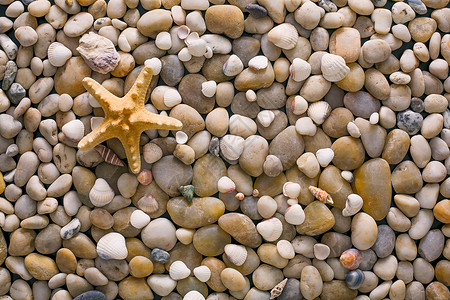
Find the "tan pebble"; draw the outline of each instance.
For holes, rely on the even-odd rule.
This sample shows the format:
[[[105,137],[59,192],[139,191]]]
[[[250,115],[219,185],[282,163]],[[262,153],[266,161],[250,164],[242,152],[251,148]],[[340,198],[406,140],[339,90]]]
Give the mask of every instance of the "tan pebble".
[[[364,43],[362,47],[362,53],[364,60],[370,63],[379,63],[387,59],[391,53],[391,49],[388,43],[383,40],[382,40],[376,39],[378,40],[370,40]]]
[[[56,263],[60,271],[66,273],[74,273],[76,269],[77,265],[77,261],[75,255],[69,249],[65,248],[62,248],[57,252],[56,257]]]
[[[245,287],[246,283],[244,278],[242,274],[238,271],[234,269],[230,268],[226,268],[221,272],[220,276],[223,283],[225,287],[226,287],[231,291],[239,291],[243,289]]]
[[[132,276],[140,278],[141,277],[146,277],[150,275],[153,271],[153,264],[151,260],[145,257],[141,256],[136,256],[130,260],[129,265],[130,269],[130,273]]]
[[[424,43],[428,41],[436,30],[437,28],[437,24],[435,20],[431,18],[424,17],[420,17],[413,20],[408,24],[408,28],[414,41],[418,42],[422,42]]]
[[[36,253],[32,253],[25,257],[25,266],[32,276],[38,280],[48,280],[59,272],[55,262],[50,258]]]
[[[97,268],[93,267],[89,267],[91,268],[87,268],[84,273],[84,276],[89,283],[95,286],[103,286],[107,284],[108,284],[108,278],[100,272]]]

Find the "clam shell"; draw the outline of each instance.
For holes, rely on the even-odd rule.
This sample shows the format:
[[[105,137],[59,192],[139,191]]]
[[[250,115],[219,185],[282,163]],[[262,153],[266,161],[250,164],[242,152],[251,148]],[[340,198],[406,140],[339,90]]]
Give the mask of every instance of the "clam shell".
[[[328,166],[331,161],[333,160],[334,156],[334,151],[330,148],[324,148],[317,150],[316,154],[317,160],[322,167],[324,167]]]
[[[72,57],[72,51],[64,45],[61,43],[57,42],[53,42],[53,43],[49,45],[47,55],[48,55],[48,59],[51,65],[55,67],[60,67],[64,65],[67,61],[68,59]]]
[[[292,63],[289,69],[290,75],[293,80],[297,82],[299,82],[303,81],[307,79],[311,73],[311,65],[306,61],[300,58],[295,58]]]
[[[219,179],[217,184],[218,186],[218,191],[221,193],[230,193],[234,191],[235,191],[236,186],[234,182],[228,177],[226,176],[224,176]]]
[[[199,292],[195,290],[192,290],[185,294],[185,297],[184,295],[183,300],[205,300],[204,296]]]
[[[83,138],[84,134],[84,126],[83,122],[77,119],[75,120],[69,121],[69,122],[64,125],[63,125],[62,129],[61,129],[65,136],[71,140],[72,141],[77,142],[81,140]]]
[[[275,117],[275,114],[270,110],[262,110],[264,111],[260,111],[257,116],[257,119],[259,122],[263,127],[267,127],[271,125]]]
[[[327,80],[331,82],[337,82],[345,78],[350,71],[350,68],[346,65],[345,60],[341,56],[327,53],[322,56],[321,63],[321,69],[323,77]]]
[[[320,101],[312,103],[311,103],[307,111],[308,116],[317,124],[320,125],[327,119],[330,114],[332,109],[329,103],[328,103],[324,101]]]
[[[292,25],[288,23],[283,23],[271,29],[268,33],[268,40],[278,47],[282,49],[287,50],[293,49],[296,45],[298,40],[298,33],[296,28]]]
[[[177,131],[175,135],[176,141],[179,144],[184,144],[188,141],[189,137],[188,136],[185,132],[181,131]]]
[[[97,244],[97,252],[100,258],[107,260],[111,259],[120,260],[125,259],[128,255],[125,239],[121,234],[114,232],[107,234],[100,238]]]
[[[277,251],[280,256],[286,259],[290,259],[294,258],[295,254],[294,248],[293,247],[291,243],[287,240],[280,240],[279,242],[278,240],[276,247],[277,247]]]
[[[308,108],[308,102],[301,96],[297,95],[296,97],[295,95],[293,102],[292,100],[291,108],[291,112],[295,115],[300,115],[306,112]]]
[[[178,28],[177,33],[178,38],[182,40],[186,39],[189,35],[191,31],[189,27],[185,25],[183,25]]]
[[[143,211],[148,214],[150,214],[158,210],[159,206],[158,202],[157,201],[153,196],[149,194],[145,194],[144,196],[139,199],[137,203],[137,207]]]
[[[153,72],[153,76],[154,76],[158,75],[161,71],[162,67],[162,63],[160,59],[155,57],[153,58],[152,58],[145,60],[144,64],[145,66],[149,66],[152,68]]]
[[[244,66],[242,62],[238,56],[234,54],[232,54],[228,59],[223,66],[223,73],[227,76],[235,76],[242,72],[244,68]]]
[[[169,273],[170,277],[174,280],[180,280],[186,278],[190,275],[191,271],[190,270],[185,264],[184,262],[180,261],[176,261],[172,263],[169,269]]]
[[[354,215],[360,211],[363,205],[363,201],[362,197],[356,194],[349,194],[347,198],[345,207],[342,211],[342,215],[346,217]]]
[[[370,124],[374,125],[378,123],[379,119],[379,113],[377,112],[375,112],[371,114],[369,119],[370,123]]]
[[[183,47],[178,53],[178,57],[180,61],[185,62],[186,62],[192,59],[192,55],[189,52],[188,48],[187,47]]]
[[[146,226],[150,221],[150,216],[143,211],[141,210],[134,210],[130,217],[130,224],[134,227],[138,229],[140,229]]]
[[[352,183],[354,181],[354,177],[352,172],[350,171],[343,171],[342,170],[341,175],[347,182]]]
[[[209,280],[211,276],[211,271],[207,266],[203,265],[204,266],[201,266],[194,268],[193,272],[196,278],[202,282],[205,282]]]
[[[247,258],[248,252],[247,254],[247,250],[244,245],[228,244],[224,247],[224,251],[228,258],[234,265],[239,266],[243,265]]]
[[[301,186],[297,183],[291,182],[286,182],[283,186],[283,192],[284,196],[285,196],[292,199],[295,198],[297,198],[299,195],[301,190]]]
[[[256,227],[258,229],[257,230],[265,240],[270,242],[273,241],[277,240],[281,235],[283,230],[283,226],[280,220],[276,218],[271,218],[258,223]]]
[[[305,219],[305,214],[302,207],[298,204],[295,204],[286,209],[284,216],[287,223],[294,225],[299,225],[303,223]]]
[[[155,44],[159,49],[164,50],[169,50],[172,46],[172,41],[170,33],[164,31],[157,34],[155,41]]]
[[[238,160],[244,149],[245,140],[242,137],[234,135],[228,134],[221,138],[220,143],[220,150],[222,154],[222,156],[228,160],[233,161]]]
[[[167,107],[171,108],[181,103],[182,101],[181,95],[179,93],[175,88],[168,88],[164,93],[163,99],[164,103]]]
[[[345,277],[345,282],[346,282],[348,287],[355,290],[359,288],[362,284],[364,280],[365,277],[363,272],[361,270],[358,269],[348,272]]]
[[[245,94],[246,98],[249,102],[253,102],[257,100],[257,96],[255,92],[253,90],[249,89],[250,90],[247,90]]]
[[[201,86],[202,88],[201,87],[202,94],[206,97],[212,97],[215,95],[217,87],[217,83],[215,81],[211,80],[209,81],[203,82]]]
[[[193,56],[199,57],[204,55],[206,51],[206,45],[207,45],[206,41],[200,38],[197,32],[193,32],[185,39],[185,43],[187,46],[189,53]]]
[[[262,55],[258,55],[249,60],[248,64],[249,68],[256,70],[261,70],[267,68],[268,64],[268,58]]]
[[[148,185],[152,182],[153,178],[152,172],[150,170],[146,169],[142,169],[137,177],[138,182],[143,185]]]
[[[89,193],[89,198],[92,204],[97,207],[101,207],[106,205],[112,201],[114,197],[115,194],[113,190],[105,180],[101,178],[98,178],[95,182],[94,186],[91,189]]]

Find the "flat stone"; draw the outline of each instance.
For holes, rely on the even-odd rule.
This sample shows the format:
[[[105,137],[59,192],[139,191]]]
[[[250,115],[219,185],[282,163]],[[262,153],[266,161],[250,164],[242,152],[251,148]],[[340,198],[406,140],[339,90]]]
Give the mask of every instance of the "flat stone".
[[[179,160],[173,156],[169,155],[162,158],[152,165],[152,172],[154,179],[160,188],[167,194],[172,197],[178,196],[180,193],[178,187],[190,184],[193,176],[193,171],[191,165],[186,165]]]
[[[419,244],[418,251],[419,255],[428,261],[431,262],[437,259],[441,254],[444,247],[444,242],[445,238],[441,231],[437,229],[435,229],[428,232],[421,240]]]
[[[213,197],[195,198],[190,203],[182,197],[177,197],[169,200],[167,204],[167,210],[173,222],[178,225],[185,228],[197,228],[211,224],[217,221],[225,212],[225,205],[221,200]]]
[[[308,205],[304,210],[305,214],[305,221],[301,225],[297,225],[296,229],[299,234],[303,234],[312,236],[319,235],[327,231],[333,227],[335,223],[334,217],[333,215],[326,205],[318,201],[314,201]]]
[[[238,38],[243,34],[244,26],[244,16],[241,10],[237,7],[233,5],[215,5],[210,7],[206,10],[205,17],[205,21],[207,29],[213,33],[224,34],[230,38],[234,39]]]
[[[384,258],[390,255],[394,249],[395,245],[395,234],[394,232],[389,226],[385,225],[381,225],[379,226],[378,227],[378,236],[376,241],[372,248],[375,252],[379,258]]]
[[[243,214],[235,213],[229,213],[220,217],[218,221],[219,226],[229,234],[237,241],[242,244],[253,248],[258,247],[261,243],[261,237],[257,231],[255,226],[252,220],[247,216]]]

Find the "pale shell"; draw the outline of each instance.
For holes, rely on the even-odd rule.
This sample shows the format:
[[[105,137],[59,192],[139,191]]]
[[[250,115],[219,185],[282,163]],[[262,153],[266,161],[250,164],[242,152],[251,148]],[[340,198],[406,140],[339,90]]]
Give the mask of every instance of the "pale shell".
[[[329,246],[321,243],[316,243],[313,248],[314,255],[316,259],[320,260],[324,260],[328,257],[330,253],[330,249]]]
[[[298,204],[295,204],[286,209],[284,216],[286,222],[293,225],[298,225],[302,224],[305,220],[305,214],[302,207]]]
[[[256,227],[258,229],[257,230],[265,240],[271,242],[277,240],[281,235],[283,231],[283,226],[280,220],[276,218],[271,218],[258,223]]]
[[[345,207],[342,211],[342,215],[346,217],[354,215],[360,211],[363,205],[363,201],[362,197],[356,194],[350,194],[347,198],[346,202]]]
[[[150,214],[158,210],[159,206],[158,202],[157,201],[153,196],[149,194],[146,194],[140,198],[137,203],[137,207],[146,213]]]
[[[204,265],[194,268],[193,272],[196,278],[202,282],[205,282],[209,280],[211,276],[211,271],[207,266]]]
[[[60,67],[64,65],[67,61],[69,59],[72,57],[72,51],[64,45],[58,42],[54,42],[48,46],[48,59],[51,65],[55,67]]]
[[[347,130],[351,136],[355,138],[359,138],[361,135],[360,131],[357,125],[352,121],[348,123],[347,124]]]
[[[138,229],[144,228],[150,221],[152,219],[146,213],[139,209],[134,211],[133,212],[130,217],[130,224],[134,227]]]
[[[190,244],[193,240],[193,237],[195,233],[195,229],[180,228],[176,230],[176,236],[179,241],[183,244],[186,245]]]
[[[206,51],[206,46],[207,44],[205,40],[201,39],[200,38],[197,32],[192,32],[185,40],[185,44],[187,45],[189,53],[193,56],[199,57],[204,55]]]
[[[107,260],[111,259],[120,260],[125,259],[128,255],[125,239],[121,234],[114,232],[105,235],[101,237],[97,244],[97,252],[100,258]]]
[[[284,280],[283,280],[279,283],[270,291],[270,295],[271,295],[269,299],[274,299],[281,295],[286,284],[288,280],[286,277]]]
[[[91,189],[89,193],[89,198],[92,204],[97,207],[101,207],[106,205],[112,201],[114,197],[115,194],[113,190],[106,181],[102,178],[97,178],[94,185]]]
[[[248,64],[249,68],[256,70],[261,70],[267,68],[268,64],[268,58],[262,55],[258,55],[260,56],[256,56],[249,60]]]
[[[169,269],[169,273],[170,277],[174,280],[180,280],[186,278],[190,275],[191,271],[190,270],[185,264],[184,262],[180,261],[176,261],[172,263]]]
[[[206,97],[212,97],[215,95],[217,87],[217,83],[215,81],[211,80],[209,81],[203,82],[201,86],[202,88],[201,90],[203,95]]]
[[[246,98],[249,102],[253,102],[257,100],[257,96],[255,92],[253,90],[249,89],[250,90],[247,90],[245,94]]]
[[[155,44],[159,49],[164,50],[169,50],[172,46],[172,41],[171,36],[169,32],[163,32],[165,31],[158,33],[155,40]]]
[[[345,60],[341,56],[327,53],[322,56],[321,63],[321,69],[323,77],[327,80],[331,82],[337,82],[345,78],[350,71],[350,68],[346,65]]]
[[[227,76],[235,76],[242,72],[244,68],[244,66],[241,60],[237,55],[233,54],[228,58],[228,59],[223,66],[223,73]]]
[[[268,40],[278,47],[282,49],[287,50],[293,49],[296,45],[298,40],[298,33],[296,28],[291,24],[287,23],[283,23],[271,29],[268,33]]]
[[[235,191],[236,186],[234,182],[228,177],[226,176],[224,176],[219,179],[217,184],[218,186],[218,191],[221,193],[230,193],[234,191]]]
[[[206,45],[206,50],[204,55],[206,59],[212,58],[212,57],[214,53],[211,47],[207,46]]]
[[[308,102],[301,96],[297,95],[296,97],[295,95],[293,102],[292,100],[291,108],[291,112],[295,115],[300,115],[306,112],[308,108]]]
[[[298,198],[294,198],[296,199],[289,199],[287,200],[287,204],[290,206],[297,204],[298,204]]]
[[[178,28],[177,33],[178,38],[182,40],[186,39],[189,35],[191,31],[189,27],[185,25],[183,25]]]
[[[334,151],[330,148],[324,148],[317,150],[316,154],[317,160],[322,167],[324,167],[328,166],[331,161],[333,160],[334,156]]]
[[[371,114],[369,120],[370,124],[374,125],[378,123],[379,119],[379,113],[377,112],[375,112]]]
[[[99,126],[104,119],[103,117],[92,117],[90,120],[91,130],[93,130]]]
[[[301,190],[301,186],[297,183],[291,182],[286,182],[283,186],[283,192],[284,196],[285,196],[292,199],[297,198],[299,195]]]
[[[188,136],[185,132],[181,131],[177,131],[175,135],[176,142],[179,144],[184,144],[188,141],[189,137]]]
[[[186,62],[192,59],[192,55],[189,52],[188,48],[187,47],[183,47],[178,53],[178,57],[180,61],[185,62]]]
[[[233,161],[238,160],[244,149],[245,140],[242,137],[234,135],[228,134],[221,138],[220,143],[220,150],[222,154],[223,157],[231,161]]]
[[[248,253],[246,248],[242,245],[231,244],[227,244],[224,248],[224,251],[228,258],[234,265],[239,266],[243,265],[247,258]]]
[[[159,74],[161,71],[162,67],[162,63],[160,59],[155,57],[153,57],[153,58],[145,60],[144,64],[145,66],[149,66],[152,68],[153,72],[153,76],[159,75]]]
[[[311,72],[311,65],[306,61],[300,58],[295,58],[292,63],[289,69],[290,75],[293,80],[297,82],[300,82],[305,80],[310,76]]]
[[[328,103],[324,101],[319,101],[317,102],[311,103],[307,111],[308,116],[318,125],[323,124],[330,114],[332,109],[329,103]]]
[[[170,108],[171,108],[181,103],[182,101],[181,95],[179,93],[175,88],[168,88],[164,93],[163,99],[164,105],[165,105]]]
[[[77,142],[81,140],[83,138],[84,134],[84,126],[83,122],[77,119],[68,122],[61,129],[65,136],[71,140],[72,141]]]
[[[294,258],[295,254],[294,248],[293,247],[291,243],[287,240],[279,240],[276,245],[278,254],[282,257],[286,259],[290,259]]]
[[[350,171],[343,171],[342,170],[341,175],[347,182],[352,183],[354,181],[354,177],[352,172]]]
[[[185,294],[185,297],[184,295],[183,300],[205,300],[205,297],[199,292],[195,290],[192,290]]]
[[[94,71],[98,72],[102,74],[106,74],[111,71],[115,69],[119,62],[120,56],[115,47],[112,41],[107,38],[97,34],[93,32],[89,32],[88,34],[84,34],[79,41],[79,45],[77,48],[77,50],[83,58],[88,66]]]
[[[267,127],[271,125],[275,117],[275,115],[273,111],[269,110],[262,110],[264,111],[260,111],[257,116],[257,119],[259,122],[263,127]]]

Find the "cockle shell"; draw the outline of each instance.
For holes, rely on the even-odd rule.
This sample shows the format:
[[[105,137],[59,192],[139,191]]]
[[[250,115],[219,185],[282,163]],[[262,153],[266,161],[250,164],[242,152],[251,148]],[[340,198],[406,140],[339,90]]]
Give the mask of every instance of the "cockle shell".
[[[290,75],[293,80],[297,82],[299,82],[303,81],[307,79],[311,73],[311,65],[306,61],[300,58],[295,58],[292,62],[292,63],[289,69]]]
[[[286,277],[284,280],[279,283],[271,290],[270,295],[270,299],[274,299],[281,295],[286,284],[288,279]]]
[[[255,92],[253,90],[249,89],[250,90],[247,90],[245,94],[246,98],[249,102],[253,102],[257,100],[257,96]]]
[[[191,271],[190,270],[185,264],[184,262],[177,260],[179,261],[174,261],[171,265],[169,269],[169,273],[170,277],[174,280],[180,280],[186,278],[190,275]]]
[[[319,101],[317,102],[311,103],[307,111],[308,116],[318,125],[323,124],[330,114],[332,109],[329,103],[328,103],[324,101]]]
[[[111,259],[120,260],[125,259],[128,255],[125,239],[121,234],[115,232],[111,232],[101,237],[97,244],[97,252],[100,258],[107,260]]]
[[[298,225],[302,224],[305,220],[305,214],[302,207],[298,204],[294,204],[287,208],[284,215],[286,222],[293,225]]]
[[[283,195],[289,198],[297,198],[299,195],[301,190],[301,186],[297,183],[291,182],[286,182],[283,186]]]
[[[138,229],[144,228],[150,221],[151,220],[150,216],[143,211],[138,209],[134,211],[133,212],[130,217],[130,224],[134,227]]]
[[[47,53],[50,64],[54,66],[55,67],[60,67],[64,65],[67,61],[69,59],[72,57],[72,51],[64,45],[61,43],[57,42],[53,42],[53,43],[49,45]]]
[[[330,195],[325,191],[317,187],[311,186],[309,186],[309,191],[313,194],[315,198],[324,203],[332,204],[334,203]]]
[[[102,74],[105,74],[115,69],[119,62],[120,57],[112,41],[107,38],[97,34],[93,32],[83,35],[79,41],[79,47],[77,47],[77,50],[83,58],[88,66],[93,70]]]
[[[209,81],[203,82],[201,86],[202,88],[201,87],[202,94],[206,97],[212,97],[215,95],[217,87],[217,83],[215,81],[211,80]]]
[[[194,268],[193,272],[195,277],[202,282],[206,282],[210,279],[211,275],[211,271],[207,266],[204,265]]]
[[[169,50],[172,46],[172,41],[170,33],[164,31],[157,34],[155,41],[155,44],[159,49],[164,50]]]
[[[345,207],[342,211],[342,215],[346,217],[349,216],[355,215],[356,213],[360,211],[363,205],[363,201],[362,197],[357,194],[349,194],[346,201]]]
[[[231,244],[227,244],[224,248],[224,251],[228,258],[234,265],[239,266],[243,265],[247,258],[248,253],[246,248],[242,245]]]
[[[268,64],[268,58],[262,55],[258,55],[250,59],[248,63],[249,68],[256,70],[261,70],[267,68]]]
[[[244,68],[244,66],[241,60],[237,55],[233,54],[228,58],[228,59],[223,66],[223,73],[227,76],[235,76],[242,72]]]
[[[293,247],[291,243],[287,240],[280,240],[279,242],[278,240],[276,247],[277,247],[277,251],[280,256],[286,259],[290,259],[294,258],[295,254],[294,248]]]
[[[183,25],[178,28],[177,33],[178,38],[182,40],[186,39],[189,35],[191,31],[189,27],[185,25]]]
[[[358,268],[362,260],[362,255],[360,251],[354,248],[353,248],[346,250],[341,254],[340,259],[341,265],[345,268],[350,270],[354,270]]]
[[[164,93],[163,99],[164,103],[167,107],[171,108],[181,103],[182,101],[181,95],[179,93],[175,88],[168,88]]]
[[[324,148],[317,150],[316,153],[317,160],[322,167],[324,167],[328,166],[331,161],[333,160],[334,156],[334,151],[330,148]]]
[[[356,270],[350,271],[345,277],[345,281],[350,289],[356,290],[357,289],[361,286],[363,282],[365,277],[363,272],[361,270],[357,269]]]
[[[110,149],[100,144],[94,147],[94,149],[101,155],[105,162],[106,162],[113,165],[120,166],[124,166],[124,164],[114,152]]]
[[[184,144],[188,141],[189,137],[188,136],[185,132],[181,131],[177,131],[175,135],[176,142],[179,144]]]
[[[185,294],[185,297],[184,295],[183,300],[205,300],[205,297],[199,292],[195,290],[192,290]]]
[[[218,186],[218,191],[221,193],[230,193],[234,191],[235,191],[236,186],[234,182],[228,177],[226,176],[224,176],[219,179],[217,184]]]
[[[257,230],[265,240],[271,242],[277,240],[281,235],[283,230],[283,226],[281,222],[278,218],[271,218],[258,223],[256,227],[258,229]]]
[[[159,205],[157,201],[153,196],[149,194],[146,194],[140,198],[137,202],[137,207],[143,211],[148,214],[150,214],[158,210],[159,206]]]
[[[151,170],[146,169],[142,169],[138,175],[137,178],[138,182],[143,185],[148,185],[152,182],[153,178]]]
[[[345,78],[350,71],[350,68],[346,64],[345,60],[341,56],[327,53],[322,56],[321,63],[321,69],[323,77],[327,80],[331,82],[337,82]]]
[[[145,60],[144,64],[145,66],[149,66],[152,68],[154,77],[155,76],[158,75],[161,71],[162,67],[162,63],[160,59],[155,57]]]
[[[257,116],[257,119],[259,122],[263,127],[267,127],[271,125],[275,117],[275,115],[273,111],[269,110],[262,110],[264,111],[260,111]]]
[[[222,156],[228,160],[233,161],[238,160],[243,151],[244,147],[245,141],[242,137],[234,135],[228,134],[221,138],[220,143],[220,150],[222,154]]]
[[[285,50],[289,50],[294,48],[297,44],[298,38],[298,33],[296,28],[291,24],[287,23],[283,23],[271,29],[268,33],[268,40],[278,47]]]
[[[341,175],[347,182],[352,183],[354,181],[354,177],[352,172],[350,171],[343,171],[342,170]]]
[[[101,207],[106,205],[112,201],[114,197],[115,194],[113,190],[106,181],[102,178],[98,178],[95,182],[89,193],[89,198],[92,204],[97,207]]]
[[[291,108],[291,112],[295,115],[300,115],[306,112],[308,108],[308,102],[301,96],[297,95],[296,97],[295,95],[293,102],[292,100]]]
[[[71,140],[72,141],[76,142],[80,141],[83,138],[84,134],[84,126],[83,122],[77,119],[70,121],[64,125],[61,129],[65,136]]]

